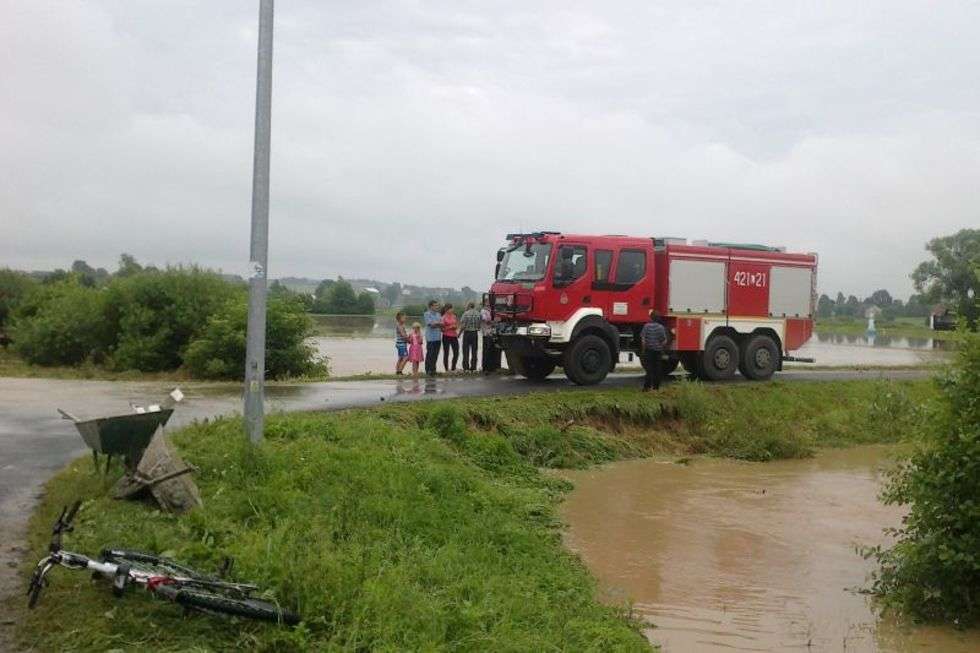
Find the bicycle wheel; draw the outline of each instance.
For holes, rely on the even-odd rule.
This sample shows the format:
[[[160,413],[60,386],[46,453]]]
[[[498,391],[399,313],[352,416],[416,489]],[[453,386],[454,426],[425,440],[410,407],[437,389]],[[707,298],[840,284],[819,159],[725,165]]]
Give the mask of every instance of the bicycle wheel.
[[[172,600],[179,604],[190,608],[259,620],[270,621],[294,626],[300,622],[300,616],[271,602],[258,599],[235,599],[224,595],[211,593],[198,590],[178,589]]]

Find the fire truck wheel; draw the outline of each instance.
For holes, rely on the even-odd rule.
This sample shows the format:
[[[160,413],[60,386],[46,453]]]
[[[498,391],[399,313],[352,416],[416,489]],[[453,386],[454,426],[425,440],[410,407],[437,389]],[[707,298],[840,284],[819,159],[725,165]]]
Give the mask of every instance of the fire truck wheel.
[[[715,335],[708,342],[702,357],[701,369],[705,377],[710,380],[727,380],[733,377],[738,367],[739,357],[739,350],[733,339],[725,335]]]
[[[612,357],[609,345],[603,338],[592,334],[579,337],[564,353],[564,369],[567,377],[574,383],[578,385],[591,385],[599,383],[606,377],[612,366]]]
[[[753,380],[767,380],[772,376],[778,367],[781,353],[772,338],[764,335],[757,335],[748,340],[742,352],[742,359],[738,368],[744,376]]]
[[[553,360],[549,358],[537,356],[525,356],[521,357],[515,356],[515,372],[533,381],[541,381],[545,379],[555,370],[557,363]]]

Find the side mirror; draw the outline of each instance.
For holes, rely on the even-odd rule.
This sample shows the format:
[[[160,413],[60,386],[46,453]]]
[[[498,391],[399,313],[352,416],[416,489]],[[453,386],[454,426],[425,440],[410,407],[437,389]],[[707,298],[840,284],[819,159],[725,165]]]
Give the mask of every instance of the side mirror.
[[[499,274],[501,266],[501,262],[499,261],[498,261],[495,267],[493,278],[496,279],[499,277]]]
[[[496,259],[498,263],[502,262],[503,259],[506,253],[504,248],[499,248],[496,254]]]

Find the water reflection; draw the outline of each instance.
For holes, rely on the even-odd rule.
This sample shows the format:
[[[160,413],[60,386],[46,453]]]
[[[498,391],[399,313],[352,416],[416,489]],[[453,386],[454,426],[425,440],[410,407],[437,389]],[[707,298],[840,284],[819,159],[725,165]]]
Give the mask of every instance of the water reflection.
[[[322,315],[312,314],[316,335],[321,336],[358,338],[379,337],[386,337],[394,333],[394,317],[388,315],[364,316]]]
[[[418,379],[412,378],[413,379],[398,380],[395,389],[395,395],[437,394],[438,390],[437,379],[430,377],[422,377]]]
[[[845,334],[817,332],[813,337],[818,343],[828,344],[845,345],[866,347],[926,350],[953,351],[956,347],[956,341],[934,338],[912,337],[900,337],[875,334]]]

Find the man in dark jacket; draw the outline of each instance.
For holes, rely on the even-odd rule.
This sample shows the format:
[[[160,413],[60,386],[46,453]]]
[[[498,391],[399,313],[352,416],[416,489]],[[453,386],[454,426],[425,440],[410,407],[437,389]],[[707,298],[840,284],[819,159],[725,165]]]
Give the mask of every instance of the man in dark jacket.
[[[650,319],[642,328],[640,335],[641,345],[641,354],[646,372],[644,383],[644,390],[659,389],[662,377],[662,356],[668,341],[666,329],[658,320],[658,314],[656,310],[650,310]]]

